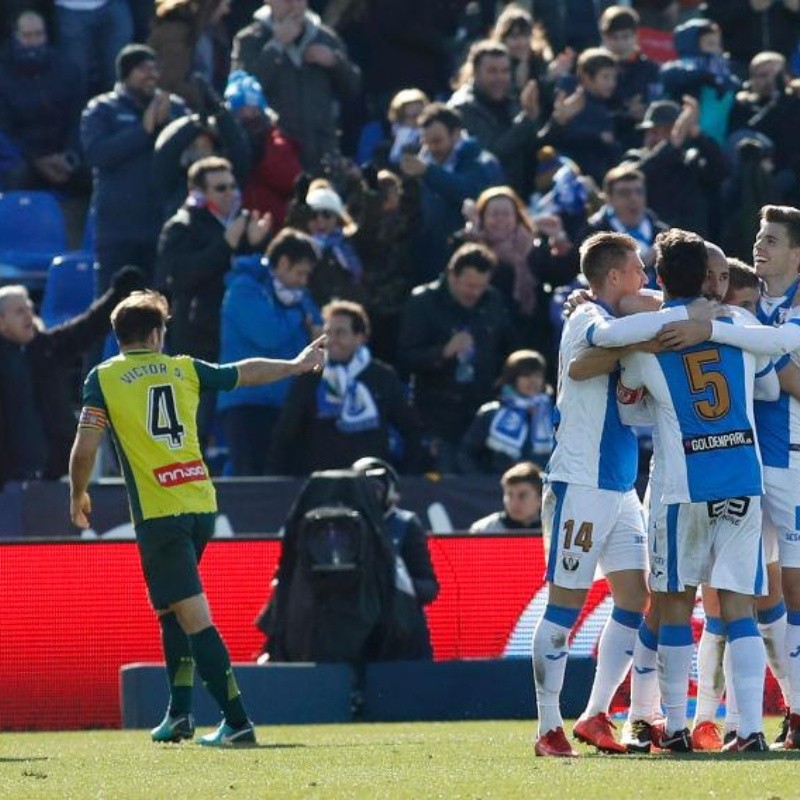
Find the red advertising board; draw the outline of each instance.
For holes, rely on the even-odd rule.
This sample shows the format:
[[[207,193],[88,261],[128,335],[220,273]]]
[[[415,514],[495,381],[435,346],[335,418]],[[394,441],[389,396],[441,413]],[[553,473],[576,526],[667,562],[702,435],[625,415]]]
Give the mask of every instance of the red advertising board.
[[[0,629],[3,638],[0,647],[0,727],[7,729],[64,729],[120,726],[119,669],[125,663],[161,660],[159,629],[147,601],[135,546],[132,542],[100,542],[96,543],[0,544]],[[541,539],[521,537],[432,537],[431,552],[441,587],[440,596],[428,610],[436,659],[499,657],[506,654],[516,632],[524,656],[529,651],[532,602],[543,585],[544,563]],[[202,572],[215,620],[236,662],[253,662],[259,653],[264,639],[252,623],[269,594],[268,586],[280,553],[277,540],[212,541],[203,560]],[[589,606],[604,611],[604,584],[597,584]],[[595,618],[591,641],[603,620]]]

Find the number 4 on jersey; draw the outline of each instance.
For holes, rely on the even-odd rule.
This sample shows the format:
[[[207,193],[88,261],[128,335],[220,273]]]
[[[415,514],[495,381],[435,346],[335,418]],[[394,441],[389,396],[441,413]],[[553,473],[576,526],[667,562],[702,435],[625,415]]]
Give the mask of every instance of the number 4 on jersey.
[[[185,433],[185,429],[178,419],[173,389],[172,385],[156,385],[149,388],[148,397],[148,429],[151,436],[157,440],[164,440],[171,449],[176,449],[182,446]]]

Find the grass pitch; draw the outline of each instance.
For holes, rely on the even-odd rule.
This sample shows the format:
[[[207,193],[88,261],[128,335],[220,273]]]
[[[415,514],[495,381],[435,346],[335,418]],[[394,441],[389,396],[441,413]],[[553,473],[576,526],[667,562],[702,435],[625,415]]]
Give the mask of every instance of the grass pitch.
[[[535,759],[532,748],[535,722],[466,722],[462,723],[302,726],[259,728],[259,747],[234,750],[209,750],[194,744],[152,745],[146,731],[108,731],[53,733],[9,733],[0,735],[0,798],[7,800],[109,798],[124,800],[167,800],[323,798],[538,798],[617,800],[623,798],[759,798],[777,800],[800,795],[800,753],[775,753],[725,757],[717,754],[630,756],[598,756],[579,744],[581,759]],[[770,738],[777,727],[776,720],[766,720],[765,730]]]

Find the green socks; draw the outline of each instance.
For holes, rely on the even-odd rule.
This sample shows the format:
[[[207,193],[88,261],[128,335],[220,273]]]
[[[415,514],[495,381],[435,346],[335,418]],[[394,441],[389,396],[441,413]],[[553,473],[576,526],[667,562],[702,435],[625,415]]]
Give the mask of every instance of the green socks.
[[[194,680],[194,662],[191,651],[189,638],[180,626],[175,614],[171,612],[159,617],[162,637],[162,645],[165,658],[170,694],[169,716],[175,717],[190,713],[192,706],[192,692]]]
[[[234,728],[240,728],[249,721],[243,705],[239,689],[232,671],[228,652],[216,628],[213,625],[197,633],[190,636],[191,648],[198,671],[207,688],[222,710],[227,723]]]

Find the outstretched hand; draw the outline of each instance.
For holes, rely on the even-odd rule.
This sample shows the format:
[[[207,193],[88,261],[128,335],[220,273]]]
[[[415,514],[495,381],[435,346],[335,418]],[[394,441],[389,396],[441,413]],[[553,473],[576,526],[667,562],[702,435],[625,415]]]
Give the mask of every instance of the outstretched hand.
[[[299,375],[309,372],[318,372],[322,370],[325,362],[325,353],[327,342],[327,335],[323,334],[303,349],[293,361]]]

